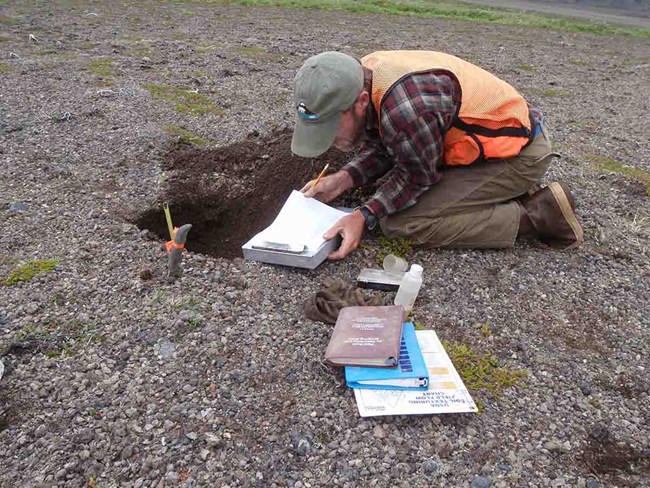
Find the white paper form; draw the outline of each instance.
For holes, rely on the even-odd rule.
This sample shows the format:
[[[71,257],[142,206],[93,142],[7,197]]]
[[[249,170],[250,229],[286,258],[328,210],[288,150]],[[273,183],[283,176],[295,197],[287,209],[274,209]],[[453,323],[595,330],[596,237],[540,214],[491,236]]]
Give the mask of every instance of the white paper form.
[[[294,189],[271,225],[256,235],[251,241],[254,246],[262,245],[266,242],[296,246],[305,246],[308,252],[315,253],[325,241],[322,236],[334,223],[347,214],[340,210],[331,207],[313,198],[307,198],[301,192]]]
[[[367,389],[355,389],[354,392],[361,417],[393,415],[457,413],[477,412],[478,410],[474,402],[444,349],[435,332],[431,330],[416,331],[416,336],[422,352],[429,374],[429,388],[425,391],[377,390]]]

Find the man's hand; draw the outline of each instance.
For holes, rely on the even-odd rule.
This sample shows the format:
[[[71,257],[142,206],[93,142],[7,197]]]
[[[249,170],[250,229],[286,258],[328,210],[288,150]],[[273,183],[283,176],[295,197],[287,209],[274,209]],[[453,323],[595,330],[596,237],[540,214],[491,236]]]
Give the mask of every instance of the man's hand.
[[[326,240],[333,238],[338,234],[342,236],[342,242],[338,250],[329,255],[327,259],[335,260],[339,260],[345,257],[359,246],[362,238],[365,225],[365,219],[358,209],[351,214],[343,217],[332,226],[323,236]]]
[[[314,180],[307,183],[300,191],[305,194],[306,197],[312,197],[323,202],[328,202],[334,199],[346,190],[350,189],[353,185],[352,179],[350,175],[347,171],[341,170],[336,173],[328,176],[322,177],[315,189],[313,186]]]

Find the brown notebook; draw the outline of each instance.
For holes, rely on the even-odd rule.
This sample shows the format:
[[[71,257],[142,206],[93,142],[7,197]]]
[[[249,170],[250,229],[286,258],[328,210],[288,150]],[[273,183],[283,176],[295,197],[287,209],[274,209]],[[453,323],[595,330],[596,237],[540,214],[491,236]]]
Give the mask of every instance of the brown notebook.
[[[325,361],[330,364],[338,366],[358,366],[391,367],[396,366],[399,355],[402,329],[404,318],[404,307],[399,306],[354,306],[341,309],[325,354]]]

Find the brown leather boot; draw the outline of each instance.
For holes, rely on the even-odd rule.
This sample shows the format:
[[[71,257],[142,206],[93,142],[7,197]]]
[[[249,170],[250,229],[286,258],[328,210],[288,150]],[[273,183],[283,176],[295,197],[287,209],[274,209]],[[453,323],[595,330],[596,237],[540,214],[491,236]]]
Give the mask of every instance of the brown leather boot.
[[[571,249],[578,247],[584,240],[583,230],[575,215],[575,203],[574,198],[567,185],[561,182],[552,182],[532,195],[519,200],[527,214],[541,241],[554,248]]]

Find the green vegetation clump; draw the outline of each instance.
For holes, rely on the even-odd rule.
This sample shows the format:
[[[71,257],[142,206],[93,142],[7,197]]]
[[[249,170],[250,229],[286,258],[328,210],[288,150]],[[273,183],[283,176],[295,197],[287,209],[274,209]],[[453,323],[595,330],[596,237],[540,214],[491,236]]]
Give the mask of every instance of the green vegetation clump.
[[[526,64],[521,64],[523,65],[519,65],[519,69],[523,71],[530,72],[535,72],[538,70],[534,66]]]
[[[10,40],[10,36],[0,35],[0,43],[2,42],[6,42]]]
[[[3,280],[2,284],[6,286],[10,286],[20,282],[29,282],[36,276],[50,272],[60,263],[55,260],[34,260],[36,261],[31,261],[13,270],[8,277]]]
[[[202,146],[207,143],[206,139],[205,139],[186,129],[178,126],[170,125],[166,125],[165,128],[166,131],[175,135],[178,136],[178,143],[198,146]]]
[[[5,63],[0,63],[0,73],[7,73],[12,71],[13,69],[14,68],[10,65]]]
[[[497,359],[489,351],[481,355],[465,344],[453,342],[443,342],[444,348],[468,389],[478,391],[484,391],[497,398],[502,390],[514,386],[528,373],[524,370],[513,370],[499,366]]]
[[[90,64],[89,67],[90,72],[98,76],[108,77],[113,76],[116,74],[113,68],[114,64],[114,60],[109,57],[100,57],[102,58],[93,59]]]
[[[502,8],[494,8],[448,0],[441,0],[434,2],[423,0],[404,0],[400,1],[382,0],[212,0],[213,3],[230,4],[239,4],[253,6],[272,6],[329,10],[340,10],[361,13],[372,13],[406,15],[420,17],[433,17],[457,20],[492,23],[571,31],[586,32],[603,35],[628,35],[643,38],[650,38],[650,29],[626,27],[597,23],[571,18],[567,18]]]
[[[543,95],[549,97],[562,97],[570,95],[570,93],[565,91],[549,88],[548,89],[544,89],[542,92]]]
[[[3,15],[0,15],[0,25],[12,25],[16,23],[17,21],[15,18]]]
[[[377,257],[377,264],[383,264],[383,260],[387,255],[392,254],[399,257],[405,257],[412,249],[410,241],[404,238],[388,238],[382,235],[377,239],[380,247]]]
[[[646,194],[650,195],[650,172],[643,169],[622,165],[612,158],[595,155],[586,155],[587,159],[593,162],[595,167],[599,170],[619,174],[633,179],[643,184],[646,190]]]
[[[172,86],[159,84],[144,84],[144,88],[148,90],[154,98],[171,101],[174,105],[176,112],[194,115],[204,115],[208,113],[214,113],[222,116],[223,111],[214,106],[213,102],[208,96]]]
[[[85,323],[74,320],[62,322],[49,320],[27,325],[20,329],[13,342],[22,343],[26,347],[43,354],[49,358],[57,358],[65,355],[70,356],[75,355],[79,349],[93,343],[103,343],[105,339],[99,332],[97,325],[92,323]]]
[[[236,52],[241,55],[247,57],[254,59],[261,59],[267,57],[268,53],[266,49],[261,47],[255,46],[244,46],[237,49]]]

